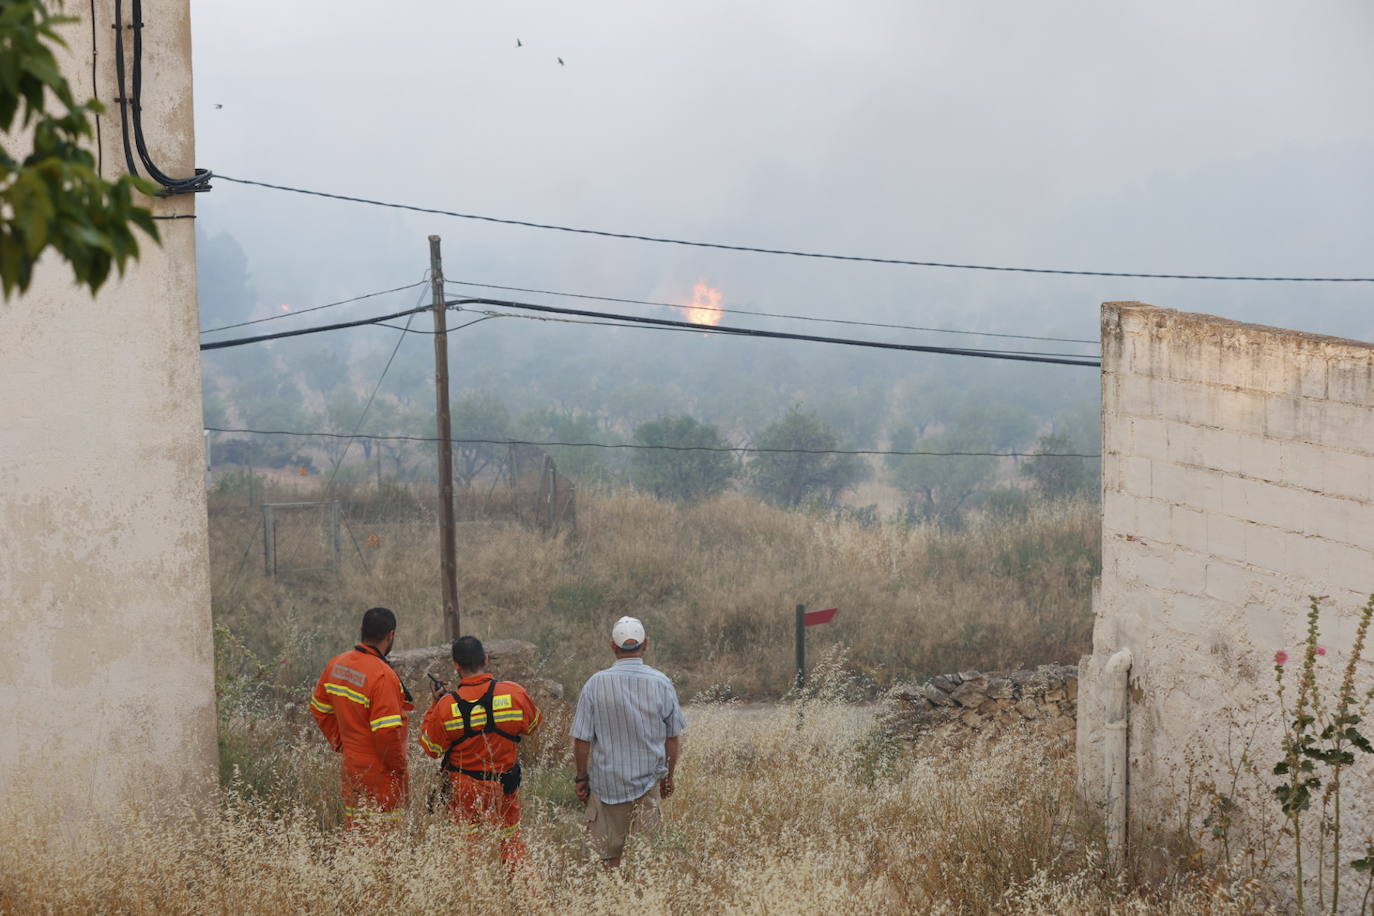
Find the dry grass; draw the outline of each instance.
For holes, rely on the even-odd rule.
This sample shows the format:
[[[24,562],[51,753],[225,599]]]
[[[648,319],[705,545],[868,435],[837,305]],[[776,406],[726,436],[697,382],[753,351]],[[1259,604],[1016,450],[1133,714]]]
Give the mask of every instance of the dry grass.
[[[410,820],[403,835],[370,845],[340,840],[332,807],[335,761],[299,714],[247,700],[227,705],[224,732],[255,764],[253,779],[236,782],[212,816],[159,819],[132,812],[125,823],[94,834],[86,824],[54,828],[35,813],[10,804],[0,816],[0,912],[239,913],[440,912],[617,913],[1092,913],[1189,914],[1254,912],[1253,901],[1236,901],[1205,874],[1184,872],[1150,891],[1133,887],[1104,868],[1096,820],[1074,802],[1070,760],[1051,757],[1024,736],[967,751],[956,760],[911,759],[847,705],[821,702],[749,714],[732,705],[689,706],[678,794],[668,805],[668,827],[654,846],[633,847],[622,874],[608,876],[580,858],[577,805],[569,793],[564,742],[549,743],[534,757],[523,793],[532,869],[513,883],[503,879],[490,848],[467,852],[452,829],[422,804],[433,764],[419,767]]]
[[[655,662],[672,674],[686,697],[718,684],[743,697],[778,696],[791,684],[792,610],[796,603],[842,609],[835,623],[810,633],[814,651],[837,642],[850,647],[850,660],[877,685],[951,671],[1077,661],[1090,642],[1090,583],[1098,568],[1098,516],[1088,505],[1042,509],[1023,521],[974,521],[960,534],[888,524],[874,526],[780,510],[736,494],[689,507],[628,494],[581,499],[578,536],[550,539],[510,522],[463,522],[460,533],[459,566],[465,630],[486,638],[521,638],[539,646],[547,674],[574,688],[604,661],[608,624],[623,614],[639,615],[648,625]],[[216,621],[229,627],[260,659],[287,662],[275,680],[295,684],[313,676],[327,655],[352,641],[360,610],[377,603],[394,608],[401,619],[400,643],[412,646],[441,642],[436,527],[432,520],[349,521],[343,582],[321,573],[287,574],[268,581],[262,571],[259,515],[252,510],[216,505],[211,512],[213,589]],[[323,565],[322,535],[297,519],[279,530],[278,551],[286,566]]]

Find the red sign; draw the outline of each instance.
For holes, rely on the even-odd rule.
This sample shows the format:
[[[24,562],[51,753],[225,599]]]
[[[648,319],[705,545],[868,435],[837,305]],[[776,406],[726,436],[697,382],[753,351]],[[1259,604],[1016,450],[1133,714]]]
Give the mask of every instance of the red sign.
[[[831,622],[837,613],[837,608],[805,612],[803,616],[804,626],[808,627]]]

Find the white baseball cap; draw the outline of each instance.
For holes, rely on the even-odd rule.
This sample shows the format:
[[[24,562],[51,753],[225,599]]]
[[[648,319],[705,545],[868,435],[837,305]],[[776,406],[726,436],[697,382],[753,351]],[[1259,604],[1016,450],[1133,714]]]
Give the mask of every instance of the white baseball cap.
[[[645,642],[645,632],[642,623],[634,617],[625,616],[619,619],[612,628],[611,634],[613,643],[622,650],[636,650]]]

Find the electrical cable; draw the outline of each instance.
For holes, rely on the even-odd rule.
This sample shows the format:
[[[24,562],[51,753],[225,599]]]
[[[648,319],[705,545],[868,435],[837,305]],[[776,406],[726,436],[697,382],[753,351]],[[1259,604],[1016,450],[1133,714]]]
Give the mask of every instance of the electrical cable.
[[[715,312],[846,325],[972,336],[1091,344],[1096,345],[1100,342],[1095,339],[1087,339],[948,329],[847,319],[839,319],[781,313],[774,313],[722,307],[697,307],[676,303],[595,295],[502,285],[470,281],[445,279],[445,284],[529,293],[579,299],[672,308],[680,310],[694,308]]]
[[[134,138],[139,158],[151,178],[163,187],[162,196],[202,192],[210,190],[209,182],[213,176],[208,170],[196,168],[193,176],[186,178],[173,178],[161,171],[154,162],[147,148],[141,117],[142,63],[142,0],[131,0],[131,9],[133,37],[132,88],[132,121],[134,129]],[[121,66],[120,71],[121,94],[125,93]],[[116,15],[119,16],[120,0],[116,0]]]
[[[879,349],[1086,367],[1100,367],[1100,361],[1064,355],[1043,355],[1029,352],[969,349],[827,337],[723,326],[704,326],[686,322],[538,305],[511,301],[480,298],[466,298],[444,302],[445,306],[451,308],[474,304],[569,315],[677,330],[688,330],[700,333],[803,341]],[[430,306],[419,307],[386,315],[327,325],[201,344],[200,351],[220,349],[290,337],[375,324],[427,310]]]
[[[372,292],[321,305],[247,321],[201,330],[200,335],[277,320],[293,317],[316,311],[335,307],[379,296],[411,289],[428,282],[423,279],[414,283],[394,288]]]
[[[136,178],[139,174],[132,151],[128,111],[130,100],[126,91],[124,43],[122,13],[122,0],[114,0],[114,11],[115,21],[112,27],[115,31],[115,57],[118,92],[116,99],[120,108],[121,135],[127,173]]]
[[[963,451],[774,448],[751,446],[680,446],[633,443],[607,443],[484,438],[450,438],[450,442],[456,445],[482,445],[552,447],[580,447],[613,450],[648,450],[682,452],[706,452],[748,454],[791,454],[926,457],[1066,458],[1099,459],[1100,453],[1062,453]],[[349,434],[310,431],[266,430],[242,428],[204,427],[210,431],[223,433],[316,438],[350,438]],[[442,441],[439,437],[400,435],[363,435],[355,437],[377,441],[398,441],[428,443]]]
[[[203,351],[220,349],[290,337],[375,324],[429,310],[432,306],[421,306],[385,315],[322,326],[317,326],[245,338],[237,338],[200,344],[199,349]]]
[[[520,318],[532,316],[508,315],[501,313],[489,313],[483,312],[480,318],[446,329],[445,333],[451,333],[494,318],[507,317]],[[405,333],[433,336],[440,332],[413,328],[399,327],[395,325],[382,323],[373,326],[378,327],[384,327],[407,332]],[[462,308],[454,311],[464,311]]]
[[[90,6],[92,45],[91,72],[92,80],[92,97],[99,106],[99,90],[97,61],[98,57],[98,30],[96,18],[95,0],[90,0]],[[101,115],[98,110],[94,113],[97,153],[97,176],[103,180],[103,145]]]
[[[1373,277],[1269,276],[1133,272],[1005,266],[851,255],[688,240],[624,232],[608,231],[467,213],[437,208],[423,207],[300,188],[219,174],[217,178],[235,183],[305,195],[375,206],[498,224],[592,236],[699,248],[826,260],[948,269],[1074,276],[1223,281],[1370,283]]]
[[[707,326],[684,321],[643,317],[509,301],[481,299],[460,299],[445,302],[450,307],[472,304],[485,304],[499,307],[575,316],[677,329],[686,329],[701,333],[805,341],[851,346],[912,352],[922,352],[969,357],[1093,367],[1100,366],[1100,361],[1073,354],[1043,354],[1026,351],[1009,351],[944,347],[829,337],[719,325]]]
[[[599,326],[629,329],[694,333],[710,332],[714,327],[687,323],[681,327],[662,327],[651,324],[627,323],[622,322],[558,318],[541,315],[528,315],[453,307],[454,311],[474,313],[493,318],[512,318],[590,326]],[[1009,351],[995,350],[981,351],[969,350],[964,352],[969,355],[978,354],[1011,354],[1042,357],[1092,358],[1095,354],[1077,354],[1035,351]],[[814,338],[806,337],[810,340],[826,340],[823,338]]]

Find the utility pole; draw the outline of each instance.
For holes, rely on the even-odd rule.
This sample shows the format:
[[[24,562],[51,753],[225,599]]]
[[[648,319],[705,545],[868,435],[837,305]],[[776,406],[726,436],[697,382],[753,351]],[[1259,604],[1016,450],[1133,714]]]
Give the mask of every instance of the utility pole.
[[[449,399],[445,296],[439,236],[429,235],[435,351],[436,416],[437,420],[439,492],[440,560],[443,611],[446,630],[450,639],[457,639],[460,634],[460,616],[456,561],[456,537],[454,511],[452,439]]]

